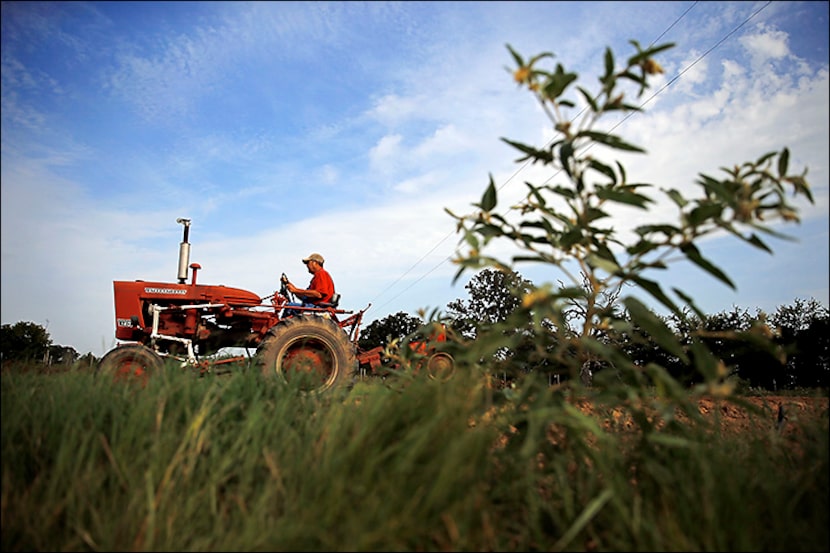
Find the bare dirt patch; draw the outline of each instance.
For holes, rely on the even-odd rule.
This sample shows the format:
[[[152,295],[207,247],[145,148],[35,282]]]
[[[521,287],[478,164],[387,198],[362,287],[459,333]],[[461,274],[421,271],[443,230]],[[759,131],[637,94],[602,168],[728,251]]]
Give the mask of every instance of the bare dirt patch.
[[[826,397],[792,396],[760,396],[758,397],[742,397],[741,400],[751,404],[759,409],[759,413],[741,407],[732,402],[714,399],[700,399],[698,408],[703,415],[719,416],[725,429],[737,432],[758,428],[759,422],[762,426],[767,423],[783,432],[789,431],[796,423],[816,419],[828,417],[828,404],[830,400]]]
[[[828,398],[815,396],[743,396],[736,399],[704,398],[698,399],[698,408],[701,415],[713,422],[717,422],[722,431],[738,433],[762,430],[775,430],[785,435],[793,433],[801,424],[828,418]],[[595,416],[605,430],[622,431],[637,431],[637,425],[632,418],[631,413],[625,406],[614,406],[606,409],[587,401],[578,401],[577,406],[583,413]],[[676,416],[681,420],[689,418],[684,414],[678,412]]]

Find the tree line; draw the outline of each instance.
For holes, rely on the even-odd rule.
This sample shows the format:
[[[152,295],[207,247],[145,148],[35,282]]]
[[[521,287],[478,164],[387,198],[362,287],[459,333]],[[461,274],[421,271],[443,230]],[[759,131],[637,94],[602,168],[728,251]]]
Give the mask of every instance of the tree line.
[[[98,359],[90,352],[82,356],[74,347],[54,344],[46,328],[33,322],[22,321],[14,324],[3,324],[0,328],[0,358],[4,367],[9,363],[37,366],[56,367],[74,367],[81,366],[92,367],[97,364]]]
[[[792,304],[779,306],[772,314],[733,306],[731,310],[701,317],[694,313],[673,314],[659,317],[676,335],[679,343],[688,344],[697,335],[725,365],[729,375],[744,387],[774,391],[830,387],[830,310],[815,299],[795,299]],[[474,275],[465,287],[469,297],[449,302],[441,319],[459,342],[474,342],[483,331],[504,324],[521,305],[523,296],[532,292],[535,286],[518,272],[486,268]],[[497,349],[488,359],[482,359],[493,373],[511,379],[533,371],[541,371],[558,380],[567,377],[550,358],[538,354],[539,348],[549,351],[578,332],[582,304],[572,301],[563,327],[548,323],[544,334],[527,326],[499,331],[520,336],[514,347]],[[32,322],[20,322],[0,326],[0,355],[4,363],[13,362],[53,368],[93,368],[99,360],[91,353],[81,355],[71,346],[53,344],[48,331],[42,326]],[[595,337],[605,344],[619,349],[641,366],[656,363],[664,367],[676,380],[687,385],[698,384],[702,375],[689,370],[688,364],[668,354],[616,304],[618,291],[604,297],[610,308],[620,310],[622,318],[634,325],[631,333],[623,336],[597,332]],[[371,322],[361,333],[357,346],[365,350],[379,346],[387,348],[399,343],[424,338],[428,324],[423,318],[402,311]],[[600,371],[614,370],[610,363],[596,359],[586,362],[582,375],[589,380]],[[751,340],[755,334],[772,339],[773,347]],[[733,339],[734,333],[740,333],[743,339]]]
[[[792,304],[780,306],[772,313],[733,306],[731,310],[703,316],[687,311],[666,316],[654,315],[672,330],[680,344],[689,345],[697,337],[723,362],[727,377],[737,381],[741,387],[773,391],[803,389],[828,388],[830,370],[830,310],[813,298],[794,300]],[[557,380],[569,377],[548,354],[578,334],[584,313],[582,303],[574,300],[564,311],[564,323],[558,326],[547,320],[542,333],[530,325],[505,328],[505,324],[522,305],[522,298],[533,292],[535,286],[518,272],[486,268],[474,275],[465,287],[470,297],[449,302],[443,321],[458,340],[470,342],[496,327],[501,334],[518,336],[511,348],[497,348],[488,359],[482,359],[494,374],[510,379],[535,371],[546,373]],[[677,356],[672,356],[615,302],[620,294],[616,291],[607,291],[602,299],[605,309],[616,311],[619,318],[631,324],[631,331],[623,334],[595,331],[593,338],[622,352],[640,366],[658,364],[680,383],[690,386],[701,383],[702,375],[692,369]],[[370,323],[360,337],[360,346],[366,348],[422,338],[426,323],[422,318],[399,312]],[[585,362],[581,375],[589,382],[599,371],[614,371],[613,363],[595,358]]]

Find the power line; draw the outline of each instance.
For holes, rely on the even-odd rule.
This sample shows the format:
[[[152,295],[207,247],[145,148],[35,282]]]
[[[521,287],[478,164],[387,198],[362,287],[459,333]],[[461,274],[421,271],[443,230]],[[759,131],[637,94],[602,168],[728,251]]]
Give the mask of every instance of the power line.
[[[658,95],[672,85],[699,62],[707,56],[752,19],[771,4],[771,0],[757,10],[721,39],[697,58],[691,64],[684,68],[674,77],[665,84],[639,105],[640,109],[653,100]],[[628,113],[615,125],[611,128],[612,132],[634,114]]]
[[[693,67],[743,27],[771,4],[771,0],[759,8],[686,67],[639,105],[641,109],[678,80]],[[409,274],[443,243],[456,233],[452,232],[440,240],[408,269],[378,293],[375,298],[379,297]],[[392,302],[436,270],[445,263],[452,260],[452,254],[440,261],[430,269],[412,282],[397,294],[380,305],[380,308]],[[695,1],[692,5],[676,18],[674,22],[668,27],[655,39],[650,44],[650,48],[680,22],[699,2]],[[497,190],[502,190],[528,166],[533,161],[527,160],[499,186]],[[628,113],[610,129],[612,131],[616,129],[631,117],[634,113]],[[588,108],[586,106],[572,118],[571,122],[575,121]],[[545,180],[545,184],[563,171],[559,169]],[[554,140],[552,139],[545,146],[550,146]],[[512,207],[506,211],[512,211]],[[592,143],[586,150],[591,148]]]
[[[375,297],[379,297],[399,282],[417,267],[430,254],[435,250],[455,233],[449,233],[434,246],[408,269],[396,279],[378,293]],[[397,294],[379,306],[382,307],[390,303],[402,295],[416,284],[425,278],[443,264],[452,260],[452,254],[437,263],[434,267],[412,282]],[[531,160],[527,160],[506,179],[497,189],[502,190],[528,166],[531,164]],[[696,1],[685,11],[665,30],[651,43],[653,44],[674,27],[699,2]],[[583,113],[587,106],[575,115],[572,121],[576,119]],[[556,176],[557,172],[546,180],[549,180]],[[545,146],[549,146],[553,140],[552,140]]]

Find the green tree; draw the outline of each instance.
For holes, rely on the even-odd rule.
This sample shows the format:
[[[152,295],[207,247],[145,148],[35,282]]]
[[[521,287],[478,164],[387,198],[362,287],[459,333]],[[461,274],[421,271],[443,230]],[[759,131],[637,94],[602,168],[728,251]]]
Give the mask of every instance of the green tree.
[[[0,353],[3,361],[43,362],[45,360],[52,342],[47,330],[43,326],[30,322],[18,322],[12,325],[5,324],[0,327]]]
[[[532,282],[525,279],[517,272],[485,268],[473,276],[465,287],[469,295],[467,300],[457,299],[447,304],[447,315],[452,321],[453,328],[467,338],[475,338],[478,326],[491,325],[505,321],[521,304],[521,297],[529,292],[533,287]]]
[[[70,346],[53,345],[48,348],[47,364],[54,365],[72,365],[77,361],[80,355],[74,348]]]
[[[487,334],[489,328],[498,326],[502,335],[510,340],[508,344],[500,344],[487,352],[486,356],[479,359],[479,364],[489,364],[494,374],[506,381],[525,373],[545,361],[535,352],[545,338],[554,338],[553,328],[548,328],[544,336],[540,336],[524,321],[519,320],[513,325],[506,323],[521,306],[521,298],[533,289],[533,283],[525,278],[518,272],[488,267],[476,273],[465,286],[469,296],[467,300],[457,299],[447,304],[447,316],[454,332],[465,339],[474,340],[481,334]]]
[[[358,341],[358,344],[362,349],[367,350],[377,347],[385,347],[394,340],[401,340],[418,330],[425,322],[419,317],[412,316],[402,311],[371,322],[362,332]]]
[[[798,333],[793,357],[793,363],[795,380],[794,387],[809,388],[820,388],[826,390],[830,387],[830,319],[825,308],[824,315],[813,320],[808,328]]]
[[[827,388],[830,384],[830,322],[830,311],[816,300],[796,299],[791,305],[781,306],[768,318],[769,324],[774,330],[776,338],[788,354],[786,365],[786,378],[775,381],[777,386],[788,387]]]
[[[89,351],[77,360],[77,367],[80,369],[92,369],[96,368],[100,360],[99,358],[98,358]]]
[[[786,378],[785,351],[772,339],[772,334],[766,323],[766,316],[758,311],[754,316],[746,309],[735,307],[730,310],[706,316],[698,325],[696,332],[707,346],[724,364],[729,374],[754,387],[775,389],[776,380],[780,385]]]

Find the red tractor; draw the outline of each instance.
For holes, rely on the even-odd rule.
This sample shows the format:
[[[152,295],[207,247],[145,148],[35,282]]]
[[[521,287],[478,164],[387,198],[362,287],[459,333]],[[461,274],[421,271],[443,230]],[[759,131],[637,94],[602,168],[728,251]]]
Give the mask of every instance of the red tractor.
[[[266,375],[281,376],[287,380],[302,378],[301,387],[311,391],[321,391],[350,384],[360,367],[375,372],[382,366],[382,346],[363,352],[357,345],[363,315],[371,305],[355,313],[338,308],[339,294],[335,295],[332,303],[317,307],[291,307],[295,314],[285,317],[281,316],[285,304],[293,299],[286,288],[284,274],[280,291],[263,298],[250,291],[219,285],[197,284],[197,274],[201,267],[198,263],[190,264],[189,219],[180,218],[176,221],[184,226],[184,235],[179,249],[178,282],[113,281],[117,346],[104,355],[99,364],[99,371],[119,377],[144,377],[161,368],[167,358],[205,373],[219,365],[252,361],[247,356],[217,357],[222,348],[256,349],[253,364]],[[430,346],[424,351],[428,370],[444,376],[453,369],[453,357]],[[192,274],[188,283],[188,268]]]

